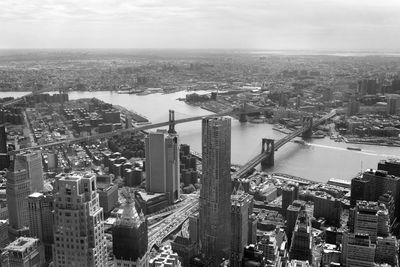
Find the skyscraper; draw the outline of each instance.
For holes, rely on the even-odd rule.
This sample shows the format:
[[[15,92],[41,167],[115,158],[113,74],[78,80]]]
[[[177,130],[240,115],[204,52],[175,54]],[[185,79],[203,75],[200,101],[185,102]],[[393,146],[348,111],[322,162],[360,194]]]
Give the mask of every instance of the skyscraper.
[[[230,207],[231,183],[230,168],[231,160],[231,120],[228,118],[208,118],[202,120],[202,186],[200,192],[200,231],[201,249],[206,258],[219,262],[223,257],[228,258],[229,256],[231,229],[230,231]]]
[[[113,253],[115,257],[115,263],[117,267],[121,266],[140,267],[148,266],[149,260],[147,251],[148,247],[148,242],[147,223],[143,213],[138,213],[136,209],[132,198],[128,197],[123,207],[123,212],[117,220],[112,232],[113,238]]]
[[[18,154],[15,156],[14,169],[17,170],[22,169],[26,169],[30,182],[30,187],[31,193],[35,192],[39,192],[43,191],[44,182],[43,179],[43,168],[42,161],[41,152],[37,151],[33,152]]]
[[[245,192],[240,184],[237,192],[235,189],[231,196],[231,247],[230,266],[234,267],[238,267],[242,266],[243,251],[245,246],[248,245],[248,230],[249,210],[253,197]]]
[[[50,193],[45,194],[36,192],[29,195],[28,200],[29,227],[29,232],[31,237],[37,238],[41,241],[44,246],[44,250],[46,261],[52,260],[52,245],[54,241],[53,226],[54,221],[53,217],[54,207],[54,196]]]
[[[3,124],[1,125],[0,126],[0,153],[7,153],[7,135],[6,133],[4,124]],[[10,159],[9,155],[6,155],[2,154],[4,155],[0,155],[0,170],[3,170],[4,168],[8,168],[10,164]]]
[[[291,244],[289,253],[290,259],[303,260],[308,260],[310,264],[312,261],[312,242],[311,223],[306,211],[305,210],[301,210],[298,215],[298,216],[294,230]]]
[[[30,182],[28,178],[27,171],[24,169],[15,171],[16,170],[8,171],[7,175],[6,194],[8,207],[9,221],[9,235],[12,241],[17,237],[25,234],[25,232],[27,233],[29,224],[28,205],[28,197],[30,193]]]
[[[89,267],[106,266],[107,255],[104,234],[103,210],[99,205],[99,197],[96,191],[96,179],[95,174],[75,174],[73,173],[59,179],[56,184],[55,207],[54,239],[53,252],[53,259],[56,267],[67,266],[84,266]]]
[[[342,266],[357,266],[374,267],[375,265],[374,261],[376,246],[372,244],[370,238],[368,234],[361,234],[349,233],[345,232],[343,236],[343,240],[342,245],[343,243],[342,256]]]
[[[146,138],[145,141],[146,169],[146,188],[148,192],[165,193],[169,194],[170,203],[176,201],[180,196],[180,187],[179,154],[178,135],[168,135],[163,131],[151,132]]]

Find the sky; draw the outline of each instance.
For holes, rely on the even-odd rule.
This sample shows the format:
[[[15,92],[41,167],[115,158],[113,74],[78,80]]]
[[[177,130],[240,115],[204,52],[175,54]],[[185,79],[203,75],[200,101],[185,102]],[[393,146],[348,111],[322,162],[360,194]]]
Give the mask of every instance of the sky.
[[[0,48],[136,48],[177,49],[181,48],[194,49],[248,49],[285,50],[337,50],[341,51],[356,50],[400,50],[400,0],[209,0],[0,0]]]

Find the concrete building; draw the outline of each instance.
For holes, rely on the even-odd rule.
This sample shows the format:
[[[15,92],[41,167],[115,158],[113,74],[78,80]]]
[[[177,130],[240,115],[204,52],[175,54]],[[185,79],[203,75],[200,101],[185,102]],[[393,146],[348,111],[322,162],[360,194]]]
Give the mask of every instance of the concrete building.
[[[7,153],[8,149],[7,148],[7,135],[6,131],[5,126],[6,125],[2,124],[0,126],[0,153]],[[9,168],[10,164],[10,156],[5,154],[1,155],[0,156],[0,170],[2,170],[6,168]],[[3,122],[0,123],[4,123],[4,120]]]
[[[376,267],[374,262],[376,246],[372,244],[370,238],[368,234],[358,234],[345,232],[343,236],[342,260],[342,265],[346,267]]]
[[[390,191],[394,197],[395,209],[395,216],[400,218],[400,205],[395,205],[400,202],[400,177],[392,176],[394,175],[389,175],[387,171],[369,169],[363,173],[363,178],[371,181],[371,185],[373,186],[372,194],[373,192],[373,197],[372,201],[378,201],[379,197]]]
[[[148,243],[147,222],[142,212],[139,214],[136,209],[134,203],[134,199],[128,197],[126,202],[123,207],[123,211],[120,217],[118,217],[112,231],[113,239],[113,253],[115,257],[115,266],[120,267],[145,267],[149,266]]]
[[[171,241],[171,246],[172,250],[178,254],[181,262],[183,266],[188,266],[191,258],[195,255],[197,251],[196,244],[190,240],[191,239],[186,237],[180,236],[176,236],[176,237],[172,243]]]
[[[378,236],[388,236],[389,232],[389,215],[387,210],[384,205],[380,205],[376,202],[358,201],[356,207],[350,211],[354,215],[350,216],[354,219],[354,233],[361,234],[367,234],[370,236],[371,242],[375,243]]]
[[[398,99],[390,97],[387,100],[387,109],[386,111],[388,115],[395,115],[397,112],[397,105]]]
[[[9,242],[8,233],[8,220],[0,220],[0,250],[3,250]]]
[[[118,186],[117,184],[109,183],[99,183],[98,181],[97,186],[97,191],[99,195],[99,201],[100,205],[103,209],[104,214],[109,214],[113,209],[117,203],[118,201]]]
[[[381,264],[389,264],[392,266],[399,266],[399,258],[398,254],[399,248],[398,240],[394,237],[392,236],[388,236],[390,237],[378,237],[376,244],[376,247],[375,262]]]
[[[26,169],[30,182],[30,193],[37,192],[42,192],[44,184],[43,175],[43,169],[41,152],[34,151],[36,152],[23,153],[17,154],[14,161],[14,170],[19,170]]]
[[[154,258],[150,260],[149,265],[151,267],[161,267],[165,266],[172,267],[180,267],[182,266],[180,261],[179,260],[179,256],[177,253],[173,252],[170,246],[166,246],[161,248],[161,252]]]
[[[24,168],[23,170],[13,171],[13,170],[7,173],[7,178],[6,191],[8,207],[9,223],[9,234],[11,241],[20,236],[27,234],[29,230],[28,228],[29,224],[28,205],[28,197],[30,194],[30,183],[27,172]]]
[[[38,239],[27,237],[19,237],[18,239],[8,245],[4,250],[1,256],[2,266],[7,267],[30,267],[37,266],[39,267],[44,266],[45,260],[44,254],[43,247],[41,243]]]
[[[47,262],[52,260],[52,246],[54,242],[53,226],[54,222],[54,196],[50,193],[45,194],[36,192],[28,196],[28,202],[29,226],[29,235],[40,240],[44,247],[45,258]]]
[[[386,160],[383,160],[378,163],[378,170],[382,170],[387,171],[389,175],[393,175],[399,177],[400,177],[400,160],[398,159],[390,159]]]
[[[148,192],[163,193],[169,193],[169,198],[171,203],[180,198],[180,189],[179,152],[178,135],[167,135],[164,130],[155,132],[149,133],[145,140],[146,170],[146,189]]]
[[[229,258],[231,228],[230,217],[230,210],[231,180],[230,170],[231,164],[231,120],[228,118],[208,118],[202,120],[202,186],[200,192],[200,238],[202,246],[202,251],[207,259],[215,260],[215,262],[220,262],[221,258]]]
[[[312,242],[311,223],[306,211],[302,209],[299,213],[293,233],[291,244],[289,252],[289,258],[291,259],[307,261],[312,262]]]
[[[242,266],[243,249],[248,243],[248,232],[249,234],[248,225],[249,211],[253,197],[245,192],[240,183],[238,190],[234,189],[234,190],[231,196],[231,245],[230,266],[234,267],[238,267]]]
[[[287,237],[289,241],[289,246],[291,243],[293,232],[295,227],[299,212],[305,209],[305,203],[301,203],[300,201],[294,203],[287,208],[286,214],[286,231]]]
[[[281,263],[279,255],[279,249],[276,238],[274,235],[264,234],[264,236],[263,236],[258,244],[258,248],[262,251],[266,262],[274,266],[280,266]]]
[[[288,207],[292,204],[294,200],[298,199],[298,185],[297,183],[295,184],[290,184],[282,188],[282,215],[286,217],[286,211]]]
[[[313,215],[316,219],[321,218],[325,218],[330,225],[338,226],[340,224],[341,212],[342,210],[340,201],[330,196],[315,196],[314,199],[314,210]]]
[[[55,207],[55,214],[53,256],[54,263],[56,267],[67,266],[106,266],[107,254],[104,236],[104,226],[103,211],[99,204],[99,197],[96,188],[96,178],[95,174],[89,173],[84,174],[72,173],[59,179],[56,184]]]

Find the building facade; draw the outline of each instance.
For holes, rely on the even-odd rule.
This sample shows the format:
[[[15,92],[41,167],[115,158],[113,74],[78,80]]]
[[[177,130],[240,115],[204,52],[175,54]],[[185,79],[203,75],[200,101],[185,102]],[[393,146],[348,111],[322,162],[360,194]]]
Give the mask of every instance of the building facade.
[[[229,257],[231,228],[230,221],[230,210],[231,180],[230,170],[231,160],[231,120],[227,118],[209,118],[202,120],[202,186],[200,192],[200,236],[202,251],[207,259],[214,260],[218,262],[223,258],[227,259]]]
[[[248,230],[249,211],[253,197],[245,192],[240,184],[239,188],[232,193],[231,198],[231,245],[230,266],[234,267],[238,267],[242,266],[243,251],[248,242],[249,228]]]
[[[171,203],[179,199],[180,195],[179,147],[177,135],[168,135],[163,131],[159,131],[150,133],[145,140],[146,170],[146,189],[148,192],[163,193],[169,193],[169,198]]]
[[[50,193],[45,194],[36,192],[29,195],[28,200],[29,227],[29,233],[31,237],[37,238],[43,243],[46,261],[50,261],[52,258],[52,247],[54,240],[53,228],[54,220],[54,196]]]
[[[104,226],[103,211],[99,204],[99,198],[96,189],[96,178],[94,174],[90,173],[83,174],[73,173],[59,179],[56,184],[55,207],[54,239],[53,252],[54,265],[57,267],[66,266],[102,266],[106,266],[107,255],[104,234]]]
[[[9,223],[9,234],[12,241],[17,237],[22,235],[28,231],[29,222],[28,207],[28,197],[30,193],[30,182],[28,178],[27,171],[24,169],[16,171],[11,171],[7,173],[6,194],[8,207]]]
[[[149,266],[148,245],[148,241],[147,222],[142,213],[138,213],[135,207],[133,199],[129,198],[123,207],[123,211],[121,215],[117,220],[112,230],[113,242],[113,252],[115,259],[115,266],[120,267],[145,267]]]

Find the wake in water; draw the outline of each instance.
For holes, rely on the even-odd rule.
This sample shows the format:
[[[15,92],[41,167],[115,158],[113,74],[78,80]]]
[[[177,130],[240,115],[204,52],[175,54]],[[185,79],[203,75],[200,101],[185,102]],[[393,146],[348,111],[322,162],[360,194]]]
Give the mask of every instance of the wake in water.
[[[353,153],[357,153],[371,156],[375,156],[389,158],[399,158],[399,155],[389,154],[383,154],[379,152],[371,150],[364,150],[364,149],[360,151],[354,150],[348,150],[347,148],[332,146],[309,143],[306,143],[307,146],[317,147],[330,149],[337,150],[345,151]]]

